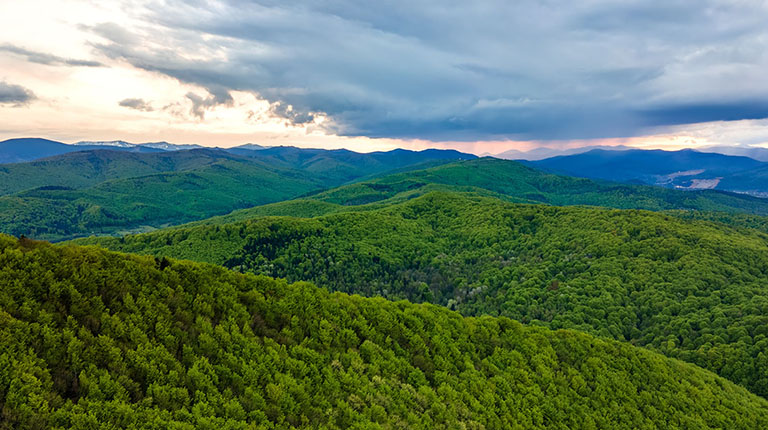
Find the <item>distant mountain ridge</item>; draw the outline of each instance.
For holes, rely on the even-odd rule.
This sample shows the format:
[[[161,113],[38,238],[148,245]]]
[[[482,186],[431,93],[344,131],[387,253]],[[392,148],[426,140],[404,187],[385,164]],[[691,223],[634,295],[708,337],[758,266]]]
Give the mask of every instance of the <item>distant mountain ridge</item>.
[[[696,149],[701,152],[709,152],[720,153],[726,155],[743,156],[755,159],[759,161],[768,162],[768,148],[749,146],[710,146]]]
[[[528,165],[555,173],[579,177],[629,183],[653,185],[681,189],[715,189],[764,196],[768,194],[768,163],[744,156],[731,155],[688,149],[676,151],[630,149],[630,150],[613,150],[593,149],[584,153],[560,156],[534,161],[526,161]]]
[[[634,148],[626,146],[620,145],[618,146],[588,146],[576,148],[565,149],[561,149],[545,147],[540,147],[527,151],[523,151],[512,149],[496,154],[486,154],[497,158],[512,160],[518,160],[535,161],[560,156],[581,154],[582,153],[597,149],[603,150],[618,151],[628,150]]]
[[[79,141],[71,144],[42,138],[14,138],[0,142],[0,164],[17,163],[32,161],[68,153],[101,149],[140,152],[178,151],[205,148],[222,150],[237,155],[249,157],[263,157],[268,156],[290,164],[316,163],[322,158],[342,158],[349,162],[356,163],[362,162],[359,168],[381,166],[393,162],[401,164],[411,159],[417,161],[421,159],[467,159],[478,158],[474,155],[453,150],[428,149],[420,151],[413,151],[399,148],[391,151],[381,151],[362,153],[344,149],[301,148],[294,146],[266,146],[253,143],[249,143],[229,148],[209,147],[193,144],[175,144],[164,141],[156,142],[134,143],[121,140],[101,141]]]
[[[192,144],[173,144],[165,141],[157,142],[136,143],[132,143],[120,140],[116,140],[112,141],[80,141],[72,144],[72,145],[83,146],[104,146],[124,148],[134,148],[138,147],[159,149],[167,151],[172,151],[194,149],[203,148],[203,146]]]
[[[163,150],[161,149],[140,145],[134,146],[125,146],[98,144],[94,142],[93,144],[68,144],[51,140],[38,138],[15,138],[0,142],[0,164],[17,163],[31,161],[73,152],[103,149],[137,152],[158,152]]]

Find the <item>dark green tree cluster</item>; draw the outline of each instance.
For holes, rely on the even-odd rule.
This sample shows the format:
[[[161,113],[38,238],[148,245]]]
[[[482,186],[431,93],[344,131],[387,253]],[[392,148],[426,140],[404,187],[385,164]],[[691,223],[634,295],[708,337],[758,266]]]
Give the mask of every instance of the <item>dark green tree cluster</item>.
[[[599,428],[752,429],[768,427],[768,401],[703,369],[625,343],[603,340],[573,331],[527,327],[504,317],[465,318],[444,308],[331,293],[305,283],[289,284],[284,281],[235,273],[215,266],[150,257],[128,256],[90,248],[53,246],[28,240],[0,237],[0,429],[58,429],[129,428],[160,429],[383,428],[466,429],[499,428],[595,429]]]
[[[444,305],[468,315],[501,315],[529,324],[574,329],[643,346],[709,369],[763,396],[768,396],[768,291],[764,282],[768,273],[768,235],[757,230],[730,227],[710,221],[689,221],[654,212],[511,204],[495,199],[455,193],[433,193],[377,210],[333,214],[312,219],[271,217],[224,225],[201,226],[126,237],[84,241],[117,250],[206,261],[235,269],[295,281],[306,280],[337,291]]]

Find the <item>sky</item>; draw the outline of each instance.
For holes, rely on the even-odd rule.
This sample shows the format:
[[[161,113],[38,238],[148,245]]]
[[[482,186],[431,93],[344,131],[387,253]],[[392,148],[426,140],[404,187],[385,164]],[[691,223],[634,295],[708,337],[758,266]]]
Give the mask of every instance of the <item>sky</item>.
[[[361,150],[451,148],[481,154],[541,147],[566,148],[599,144],[672,149],[713,145],[768,145],[768,2],[764,0],[637,1],[483,0],[383,0],[375,2],[336,0],[277,1],[73,0],[0,0],[0,138],[43,137],[65,141],[90,140],[165,141],[227,147],[248,143]]]

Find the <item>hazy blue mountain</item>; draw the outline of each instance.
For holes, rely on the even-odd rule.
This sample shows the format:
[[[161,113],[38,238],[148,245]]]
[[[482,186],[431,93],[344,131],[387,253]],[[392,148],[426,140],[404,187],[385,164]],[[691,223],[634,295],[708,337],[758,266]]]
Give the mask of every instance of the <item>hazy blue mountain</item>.
[[[724,178],[737,173],[765,166],[763,162],[747,157],[701,152],[688,149],[677,151],[649,150],[636,150],[612,151],[596,149],[584,153],[528,162],[529,165],[552,172],[574,176],[630,183],[640,183],[679,188],[736,190],[719,185]]]
[[[63,143],[45,139],[35,138],[18,138],[16,139],[11,139],[0,142],[0,163],[11,163],[31,160],[44,157],[61,154],[81,149],[70,146]]]
[[[701,152],[710,152],[728,155],[741,156],[752,158],[759,161],[768,162],[768,148],[745,146],[712,146],[708,147],[696,149]]]
[[[248,143],[246,144],[241,145],[231,148],[228,149],[231,150],[260,150],[268,148],[268,146],[264,146],[257,144],[252,143]]]
[[[168,151],[173,151],[204,148],[202,146],[194,144],[173,144],[165,141],[157,142],[133,143],[120,140],[115,140],[111,141],[82,141],[74,143],[73,145],[84,146],[105,146],[123,148],[150,148]]]
[[[726,176],[718,183],[717,188],[721,189],[750,194],[761,197],[768,197],[768,164],[757,168],[739,172]]]
[[[576,148],[563,149],[543,147],[539,147],[528,151],[521,151],[513,149],[494,155],[490,154],[485,154],[498,158],[510,160],[520,160],[535,161],[554,157],[579,154],[597,149],[617,151],[618,150],[627,150],[632,148],[620,145],[618,146],[588,146]]]
[[[72,152],[93,150],[98,149],[105,149],[136,152],[158,152],[162,149],[140,146],[129,146],[109,145],[93,143],[94,144],[68,144],[51,140],[39,138],[15,138],[0,142],[0,164],[15,163],[37,160],[43,158],[55,156]]]

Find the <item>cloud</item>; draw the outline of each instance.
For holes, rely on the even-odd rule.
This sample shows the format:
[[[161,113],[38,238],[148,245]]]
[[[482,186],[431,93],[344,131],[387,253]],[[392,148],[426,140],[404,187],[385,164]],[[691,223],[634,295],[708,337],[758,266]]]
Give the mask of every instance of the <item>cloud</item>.
[[[233,99],[228,91],[220,89],[208,89],[211,94],[207,97],[203,97],[191,92],[187,93],[186,97],[192,104],[190,114],[202,120],[205,116],[205,112],[217,106],[222,105],[231,106],[233,103]]]
[[[34,63],[46,65],[65,66],[99,67],[102,67],[101,63],[95,61],[75,59],[61,57],[51,54],[28,50],[24,48],[9,44],[2,44],[0,47],[0,51],[8,52],[14,54],[25,57],[27,61]]]
[[[150,103],[140,98],[127,98],[122,100],[118,103],[120,107],[125,107],[137,110],[146,112],[150,112],[154,110]]]
[[[0,80],[0,105],[9,104],[16,107],[24,105],[36,99],[35,94],[30,90],[22,86],[11,84]]]
[[[271,104],[268,111],[274,116],[286,119],[290,124],[306,124],[314,122],[315,116],[313,113],[294,110],[292,106],[279,101],[278,101]]]
[[[100,38],[92,46],[105,56],[209,90],[209,96],[188,94],[192,114],[201,119],[215,105],[228,103],[229,91],[249,91],[270,102],[271,113],[299,125],[323,116],[334,133],[352,135],[440,140],[601,138],[638,135],[657,127],[706,121],[754,118],[767,116],[763,100],[768,99],[768,4],[762,1],[681,0],[653,3],[637,0],[533,1],[486,0],[475,2],[412,1],[400,0],[363,4],[349,0],[295,2],[224,0],[213,3],[171,0],[149,3],[135,13],[145,24],[131,27],[108,22],[88,29]]]

